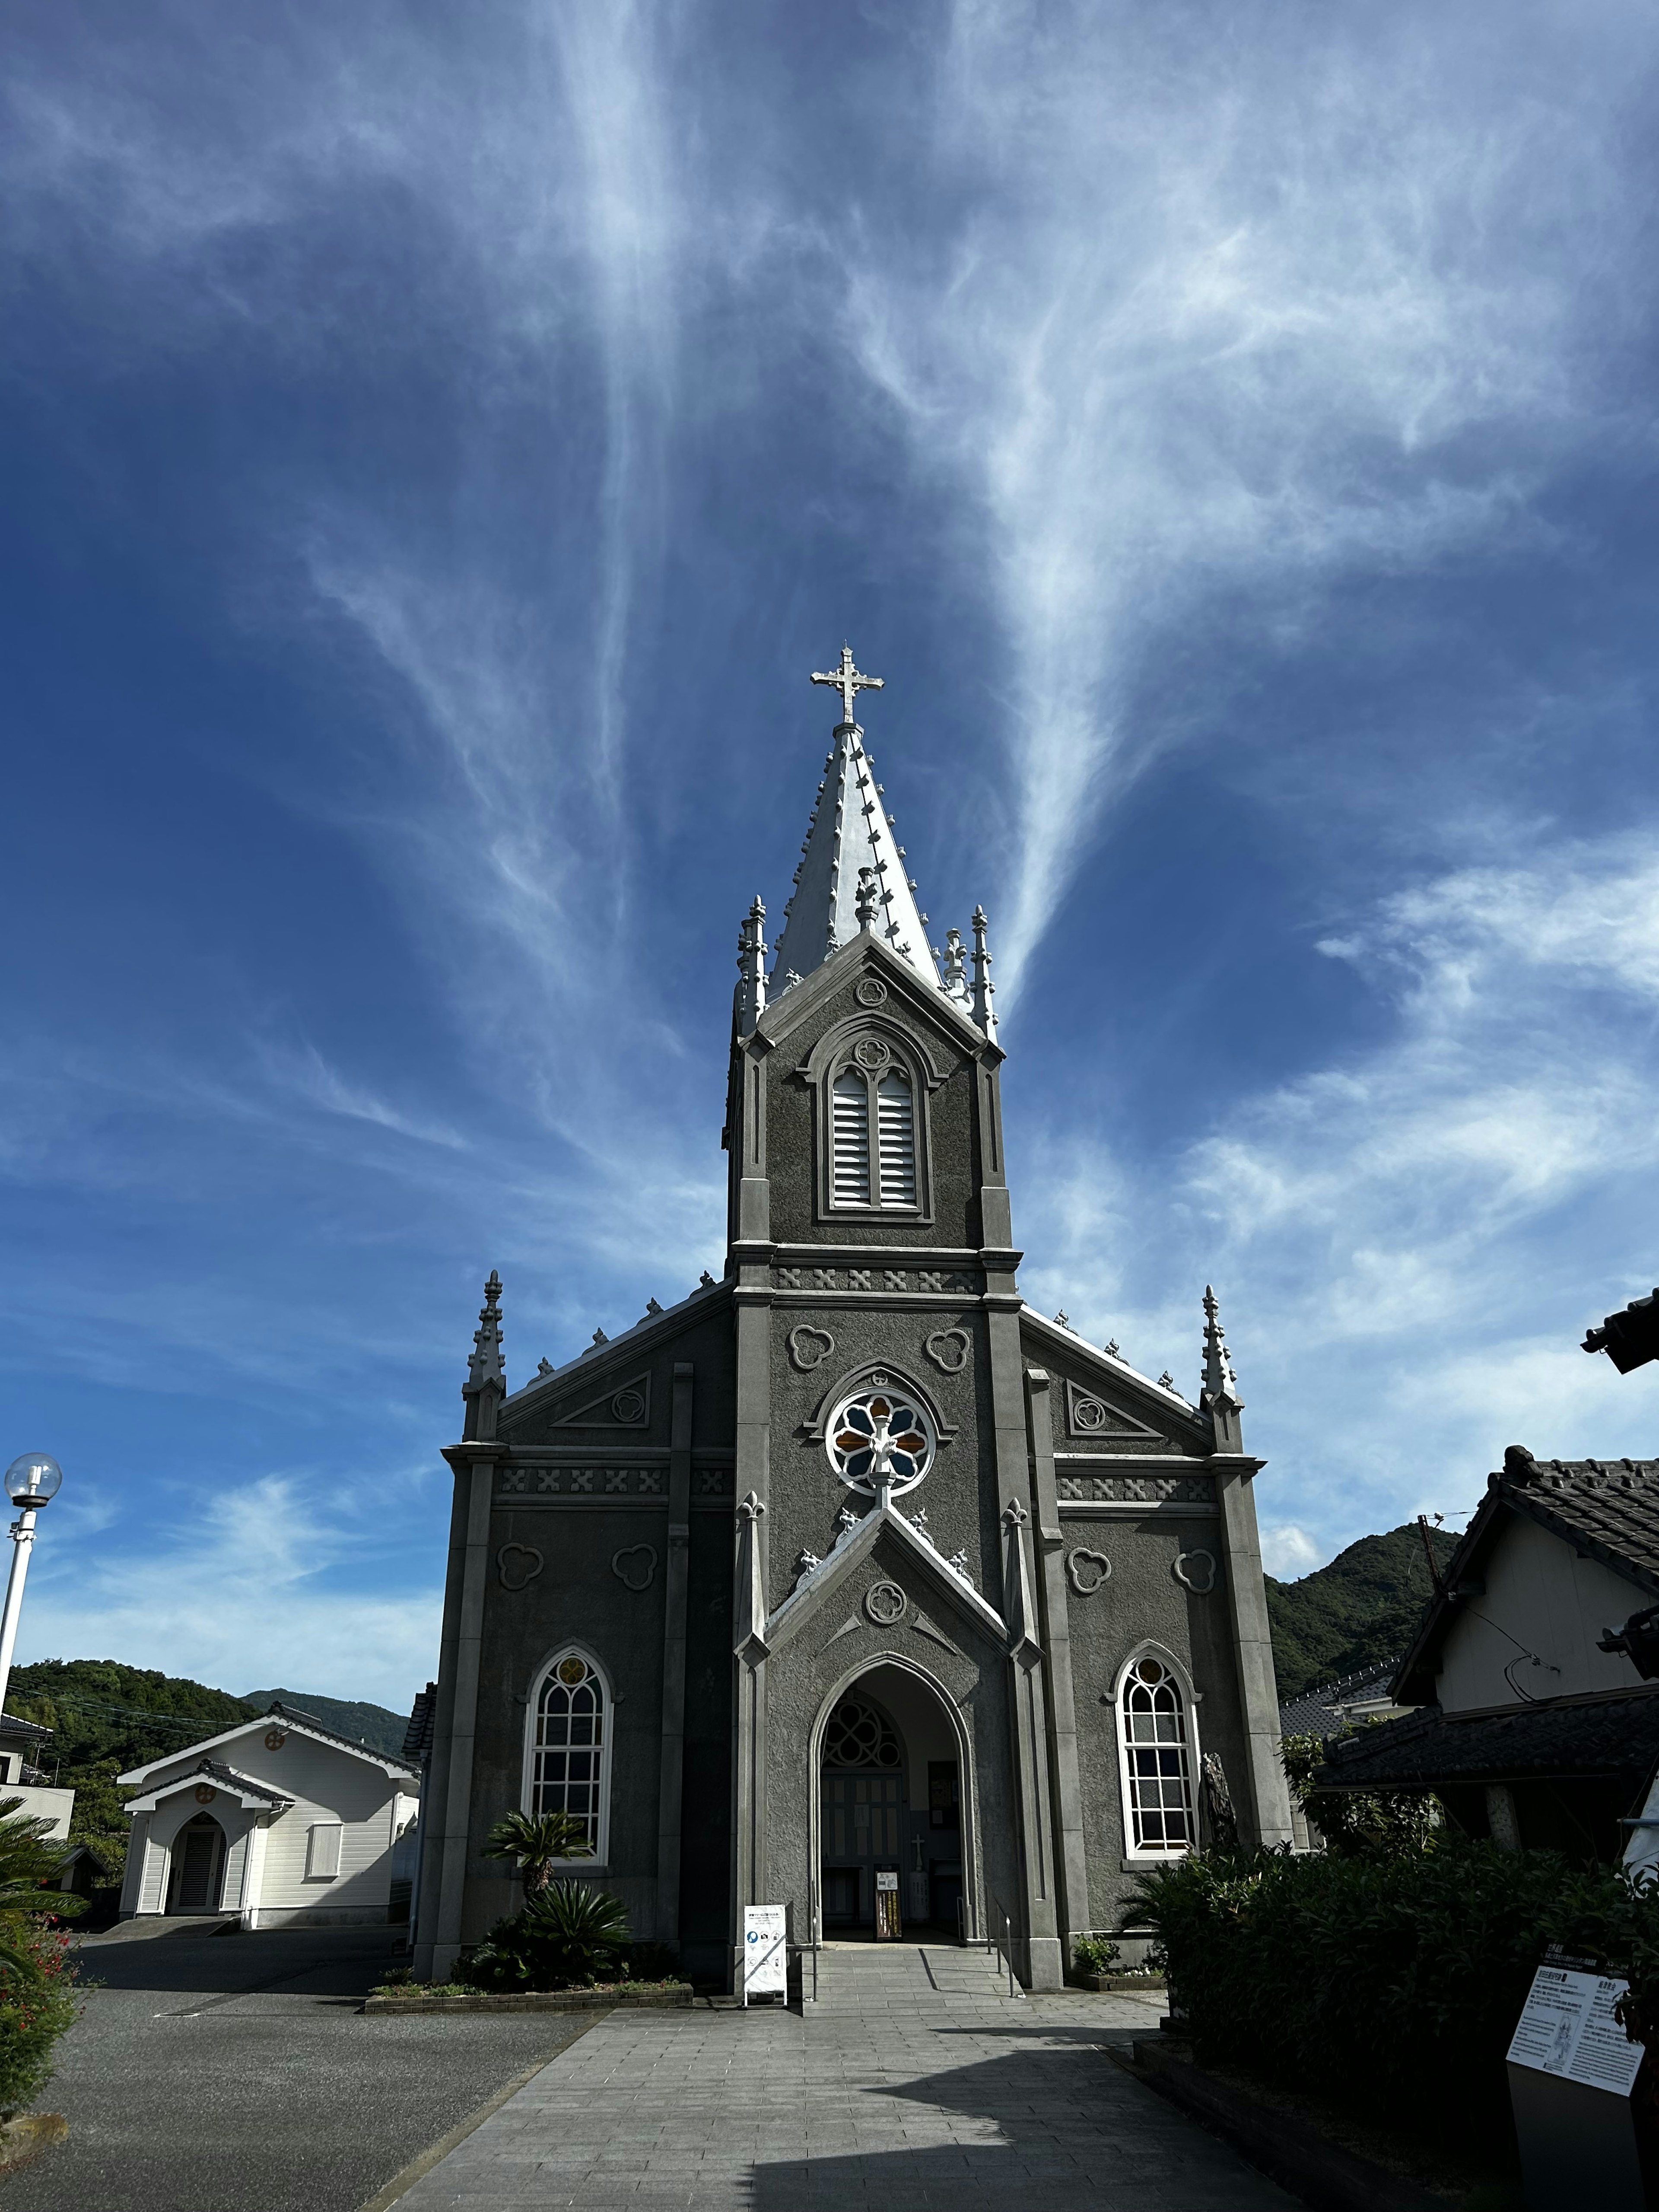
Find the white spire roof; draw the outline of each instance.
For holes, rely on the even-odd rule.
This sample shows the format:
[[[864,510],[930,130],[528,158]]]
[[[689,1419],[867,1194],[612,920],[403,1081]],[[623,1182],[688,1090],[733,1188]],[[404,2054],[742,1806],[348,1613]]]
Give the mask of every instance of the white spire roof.
[[[846,714],[837,725],[777,945],[771,995],[775,998],[792,972],[803,980],[863,927],[857,915],[860,871],[873,872],[877,933],[936,988],[940,987],[923,916],[917,907],[914,886],[860,727]],[[854,685],[874,687],[879,681],[859,677],[845,646],[841,672],[812,680],[837,685],[850,705]]]

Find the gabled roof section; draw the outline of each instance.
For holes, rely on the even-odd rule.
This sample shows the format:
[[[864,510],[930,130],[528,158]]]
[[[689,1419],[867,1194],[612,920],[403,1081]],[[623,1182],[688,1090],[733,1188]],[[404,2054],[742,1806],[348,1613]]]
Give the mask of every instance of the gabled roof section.
[[[769,1002],[757,1021],[757,1030],[768,1042],[777,1044],[800,1023],[810,1020],[817,1006],[843,988],[849,974],[860,968],[879,972],[898,1002],[903,1004],[965,1054],[984,1054],[988,1040],[963,1005],[929,981],[872,931],[861,931],[807,976],[790,985],[775,979]]]
[[[275,1719],[285,1731],[300,1734],[348,1753],[396,1778],[416,1775],[419,1770],[410,1759],[380,1751],[334,1731],[315,1717],[274,1701],[264,1713],[254,1716],[234,1728],[155,1759],[115,1778],[125,1787],[146,1787],[157,1777],[204,1759],[209,1753],[235,1742],[257,1731],[262,1735]]]
[[[1433,1697],[1433,1662],[1461,1607],[1458,1587],[1474,1576],[1500,1534],[1508,1513],[1517,1513],[1626,1578],[1650,1600],[1659,1599],[1659,1460],[1539,1461],[1524,1446],[1506,1449],[1503,1470],[1489,1474],[1487,1493],[1445,1571],[1442,1588],[1431,1602],[1414,1640],[1395,1678],[1394,1694],[1401,1702],[1423,1703]]]
[[[872,930],[935,990],[944,994],[906,860],[859,726],[848,720],[836,725],[775,951],[772,994],[787,988],[791,975],[802,980],[861,933],[859,914],[860,872],[868,870],[873,878],[874,916]]]
[[[731,1282],[708,1279],[674,1305],[649,1312],[616,1338],[599,1337],[574,1359],[556,1368],[550,1364],[504,1401],[503,1415],[510,1409],[515,1416],[532,1405],[538,1398],[569,1387],[580,1372],[584,1388],[597,1393],[625,1367],[630,1376],[636,1371],[637,1363],[665,1337],[671,1338],[692,1321],[701,1321],[731,1298]]]
[[[1378,1724],[1329,1747],[1316,1780],[1318,1788],[1347,1790],[1421,1789],[1525,1779],[1542,1776],[1610,1779],[1633,1792],[1647,1779],[1659,1757],[1659,1684],[1638,1684],[1626,1690],[1595,1692],[1470,1713],[1445,1713],[1436,1705]]]
[[[125,1808],[130,1813],[155,1810],[161,1801],[204,1779],[225,1794],[235,1796],[244,1807],[261,1810],[285,1810],[296,1801],[266,1783],[241,1773],[224,1763],[204,1758],[186,1770],[163,1778],[139,1796],[131,1801]],[[117,1778],[125,1783],[129,1778]]]
[[[1001,1645],[1007,1645],[1009,1626],[967,1578],[950,1565],[927,1540],[891,1505],[873,1507],[841,1536],[823,1560],[804,1575],[791,1595],[767,1617],[763,1638],[768,1650],[775,1650],[808,1619],[821,1612],[854,1567],[867,1558],[885,1533],[897,1543],[908,1559],[930,1577],[942,1600]]]
[[[1196,1451],[1209,1455],[1214,1449],[1213,1428],[1208,1418],[1172,1387],[1146,1376],[1117,1355],[1097,1348],[1064,1322],[1046,1318],[1024,1304],[1019,1316],[1023,1346],[1032,1349],[1062,1377],[1081,1367],[1091,1373],[1101,1391],[1141,1401],[1148,1416],[1162,1420],[1169,1440],[1187,1443]]]

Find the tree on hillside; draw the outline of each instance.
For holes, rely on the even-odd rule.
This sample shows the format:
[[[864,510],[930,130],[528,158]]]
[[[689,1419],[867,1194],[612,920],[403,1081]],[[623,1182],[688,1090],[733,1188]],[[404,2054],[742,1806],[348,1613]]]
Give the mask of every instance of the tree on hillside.
[[[1322,1569],[1291,1583],[1265,1578],[1279,1698],[1288,1700],[1364,1668],[1391,1662],[1405,1655],[1434,1591],[1419,1526],[1413,1522],[1358,1540]],[[1443,1571],[1460,1540],[1447,1530],[1430,1530],[1437,1565]]]

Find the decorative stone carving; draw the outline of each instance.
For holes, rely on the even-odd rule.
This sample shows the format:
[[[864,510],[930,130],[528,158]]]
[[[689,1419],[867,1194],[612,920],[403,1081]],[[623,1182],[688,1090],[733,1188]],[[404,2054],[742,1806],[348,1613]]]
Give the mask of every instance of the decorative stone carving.
[[[1079,1437],[1093,1438],[1108,1437],[1148,1442],[1163,1442],[1159,1431],[1117,1405],[1069,1380],[1066,1384],[1066,1424],[1069,1433]]]
[[[647,1543],[621,1548],[612,1555],[611,1571],[630,1591],[640,1592],[649,1587],[653,1580],[658,1560],[657,1550]]]
[[[932,1333],[925,1339],[923,1349],[929,1360],[944,1372],[952,1374],[960,1372],[967,1364],[970,1348],[970,1340],[966,1331],[953,1328]]]
[[[496,1554],[499,1580],[501,1587],[510,1593],[518,1593],[543,1573],[544,1564],[544,1555],[538,1549],[514,1542],[501,1547]]]
[[[648,1370],[605,1388],[599,1393],[562,1413],[550,1425],[555,1429],[576,1428],[606,1428],[615,1425],[641,1427],[647,1424],[650,1407],[650,1376]]]
[[[951,1569],[972,1588],[974,1583],[965,1548],[958,1550],[951,1556],[947,1563]]]
[[[1158,1504],[1179,1503],[1213,1504],[1215,1494],[1209,1476],[1146,1475],[1143,1476],[1077,1475],[1067,1474],[1056,1478],[1059,1500]]]
[[[1103,1553],[1084,1547],[1076,1547],[1068,1553],[1066,1564],[1068,1580],[1079,1595],[1088,1596],[1098,1590],[1112,1575],[1110,1559]]]
[[[1176,1579],[1194,1595],[1210,1595],[1215,1587],[1217,1562],[1213,1555],[1206,1549],[1181,1552],[1173,1563],[1171,1571]]]
[[[878,1038],[864,1038],[854,1046],[853,1057],[865,1070],[873,1070],[885,1065],[891,1056],[890,1048],[884,1041]]]
[[[1072,1426],[1079,1432],[1086,1434],[1103,1430],[1107,1425],[1107,1408],[1102,1401],[1091,1397],[1081,1396],[1074,1400],[1072,1409]]]
[[[902,1620],[908,1609],[908,1601],[902,1590],[896,1584],[890,1582],[881,1582],[872,1586],[864,1598],[864,1609],[869,1620],[877,1626],[892,1626]]]
[[[865,977],[855,987],[854,995],[860,1005],[867,1007],[874,1007],[885,1002],[889,994],[885,983],[877,977]]]
[[[611,1401],[611,1411],[617,1422],[628,1425],[636,1425],[643,1419],[646,1413],[646,1399],[637,1389],[627,1388],[615,1394]]]
[[[829,1332],[821,1328],[804,1325],[790,1330],[787,1340],[791,1362],[799,1372],[811,1372],[823,1364],[836,1348],[836,1340]]]

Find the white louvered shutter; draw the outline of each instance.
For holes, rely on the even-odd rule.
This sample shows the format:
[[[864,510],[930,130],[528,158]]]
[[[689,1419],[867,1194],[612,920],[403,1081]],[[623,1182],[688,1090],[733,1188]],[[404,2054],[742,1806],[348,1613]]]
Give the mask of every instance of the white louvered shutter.
[[[867,1084],[862,1075],[849,1068],[836,1079],[832,1089],[832,1183],[834,1201],[839,1205],[869,1205],[870,1200],[869,1112]]]
[[[311,1824],[307,1834],[307,1878],[311,1879],[335,1879],[339,1875],[343,1826],[339,1822],[325,1821]]]
[[[915,1139],[911,1085],[903,1075],[893,1072],[882,1078],[877,1091],[880,1203],[884,1207],[911,1206],[916,1203]]]

